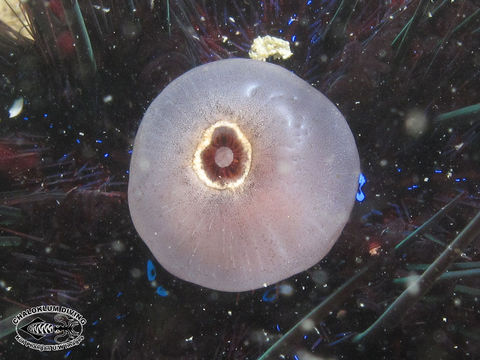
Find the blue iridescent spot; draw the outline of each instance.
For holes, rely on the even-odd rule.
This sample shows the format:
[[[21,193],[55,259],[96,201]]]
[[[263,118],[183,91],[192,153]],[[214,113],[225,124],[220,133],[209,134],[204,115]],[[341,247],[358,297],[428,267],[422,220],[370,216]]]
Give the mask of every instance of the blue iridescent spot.
[[[365,199],[365,195],[362,190],[362,188],[366,182],[366,180],[365,176],[361,173],[360,173],[358,181],[359,186],[358,189],[356,196],[356,200],[360,202],[361,202]]]
[[[276,288],[268,288],[264,293],[262,297],[262,300],[265,302],[273,302],[277,297],[275,292],[274,291],[272,295],[269,294]]]
[[[164,297],[168,296],[168,291],[161,286],[158,286],[156,290],[156,293],[160,296]]]
[[[152,261],[150,260],[148,260],[147,263],[147,276],[149,281],[154,281],[156,277],[156,270],[154,265]]]

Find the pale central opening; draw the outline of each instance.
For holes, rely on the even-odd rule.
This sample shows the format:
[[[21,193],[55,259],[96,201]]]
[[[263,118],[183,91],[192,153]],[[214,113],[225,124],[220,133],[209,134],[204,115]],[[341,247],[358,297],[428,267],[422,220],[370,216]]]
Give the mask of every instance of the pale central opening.
[[[217,149],[215,155],[215,161],[216,165],[222,168],[229,166],[232,163],[233,159],[233,151],[228,147],[223,146]]]

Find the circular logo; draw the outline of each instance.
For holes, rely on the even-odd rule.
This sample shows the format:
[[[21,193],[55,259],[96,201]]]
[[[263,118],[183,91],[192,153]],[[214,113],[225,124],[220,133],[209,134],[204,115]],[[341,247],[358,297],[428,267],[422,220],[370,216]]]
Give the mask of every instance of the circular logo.
[[[81,343],[84,339],[83,332],[83,328],[87,321],[81,314],[72,309],[56,305],[43,305],[24,310],[12,319],[12,323],[15,325],[17,334],[15,338],[19,343],[29,348],[40,351],[56,351],[68,349]]]

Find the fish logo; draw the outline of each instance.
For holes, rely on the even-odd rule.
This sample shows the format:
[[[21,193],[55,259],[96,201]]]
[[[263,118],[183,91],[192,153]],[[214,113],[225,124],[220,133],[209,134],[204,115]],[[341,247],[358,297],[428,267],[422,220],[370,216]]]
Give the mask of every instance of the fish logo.
[[[86,323],[86,319],[81,314],[74,310],[62,306],[52,305],[42,305],[22,311],[13,318],[12,322],[16,327],[17,336],[15,338],[19,343],[27,347],[40,351],[55,351],[67,349],[79,344],[84,340],[83,332],[83,328]]]

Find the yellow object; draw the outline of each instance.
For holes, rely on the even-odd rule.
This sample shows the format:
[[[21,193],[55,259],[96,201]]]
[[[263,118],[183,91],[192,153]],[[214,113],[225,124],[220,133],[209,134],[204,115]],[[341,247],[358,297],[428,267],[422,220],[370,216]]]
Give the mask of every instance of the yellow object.
[[[290,46],[289,42],[282,39],[266,35],[268,36],[261,37],[261,35],[254,40],[252,46],[249,52],[249,55],[251,59],[266,61],[267,58],[272,57],[275,59],[287,59],[294,54],[290,50]]]

